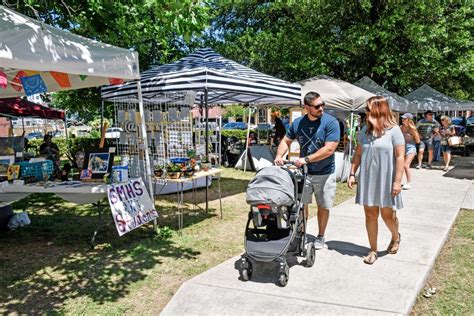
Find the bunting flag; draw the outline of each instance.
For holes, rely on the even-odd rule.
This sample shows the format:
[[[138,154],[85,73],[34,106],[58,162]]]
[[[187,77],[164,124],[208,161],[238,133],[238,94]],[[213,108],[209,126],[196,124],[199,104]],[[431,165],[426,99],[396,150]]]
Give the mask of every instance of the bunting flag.
[[[53,77],[61,88],[70,88],[71,86],[71,85],[68,74],[60,72],[50,71],[51,76]]]
[[[86,75],[79,75],[80,79],[83,81],[89,76]]]
[[[8,84],[7,76],[4,72],[0,71],[0,86],[2,89],[6,89]]]
[[[125,83],[124,82],[124,80],[119,78],[109,78],[109,83],[112,85],[116,85]]]
[[[31,76],[39,74],[39,73],[38,71],[30,70],[23,70],[26,74],[27,76]]]
[[[39,74],[35,74],[37,75],[21,77],[21,81],[26,94],[28,96],[40,93],[44,93],[48,91],[46,86],[44,82]]]
[[[20,79],[23,77],[27,76],[25,72],[23,71],[19,71],[13,79],[11,83],[13,89],[14,89],[19,92],[20,91],[23,89],[22,84]]]

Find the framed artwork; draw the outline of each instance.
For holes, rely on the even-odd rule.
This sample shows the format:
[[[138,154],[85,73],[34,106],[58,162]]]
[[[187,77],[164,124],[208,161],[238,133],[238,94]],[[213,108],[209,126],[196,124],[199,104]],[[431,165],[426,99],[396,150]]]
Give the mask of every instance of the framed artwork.
[[[7,176],[9,166],[13,164],[15,160],[15,159],[14,155],[9,155],[7,156],[0,156],[0,176]]]
[[[99,149],[91,152],[87,152],[84,158],[84,169],[88,170],[92,179],[98,179],[98,178],[102,179],[104,175],[108,173],[110,174],[112,169],[114,154],[109,152],[108,148],[103,149]]]
[[[20,165],[10,165],[8,168],[7,174],[8,180],[15,180],[19,179],[20,175]]]

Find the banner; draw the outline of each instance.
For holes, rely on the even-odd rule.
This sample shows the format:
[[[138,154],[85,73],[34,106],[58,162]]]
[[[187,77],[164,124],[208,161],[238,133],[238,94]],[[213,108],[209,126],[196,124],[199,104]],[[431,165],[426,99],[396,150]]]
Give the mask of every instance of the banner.
[[[121,236],[142,225],[155,219],[159,216],[141,178],[136,179],[132,179],[127,182],[115,184],[108,186],[108,198],[111,209],[112,215],[114,219],[119,236]]]

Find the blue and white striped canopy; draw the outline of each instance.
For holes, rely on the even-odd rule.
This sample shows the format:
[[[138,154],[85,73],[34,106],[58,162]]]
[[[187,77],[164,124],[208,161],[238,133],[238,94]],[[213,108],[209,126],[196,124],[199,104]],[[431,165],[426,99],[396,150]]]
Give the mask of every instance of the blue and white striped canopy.
[[[290,83],[256,71],[225,58],[208,48],[203,48],[175,62],[142,72],[141,81],[143,100],[150,102],[162,102],[165,93],[173,92],[196,91],[198,98],[208,88],[208,104],[226,104],[245,103],[268,104],[285,104],[299,102],[301,97],[301,88],[299,84]],[[117,100],[133,102],[137,102],[137,81],[132,81],[118,86],[107,86],[102,88],[102,99],[112,101]]]

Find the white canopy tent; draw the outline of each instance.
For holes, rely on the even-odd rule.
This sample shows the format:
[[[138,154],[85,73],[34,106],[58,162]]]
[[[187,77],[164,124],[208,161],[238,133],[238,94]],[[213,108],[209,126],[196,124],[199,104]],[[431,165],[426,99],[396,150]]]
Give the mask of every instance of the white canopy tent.
[[[345,81],[327,76],[321,75],[297,82],[301,85],[301,96],[303,99],[307,92],[313,91],[319,93],[326,105],[327,109],[341,110],[349,112],[357,111],[359,109],[365,106],[366,100],[374,95],[374,94]]]
[[[412,112],[420,112],[428,110],[439,111],[468,110],[474,110],[474,102],[470,101],[457,100],[442,93],[434,89],[427,84],[425,84],[408,94],[404,97],[408,100],[413,104]]]
[[[139,78],[138,61],[138,53],[85,38],[63,30],[58,29],[26,16],[0,5],[0,98],[12,97],[24,95],[105,85]]]
[[[389,103],[392,110],[399,112],[405,112],[410,111],[410,102],[406,99],[384,88],[378,84],[370,78],[365,76],[353,84],[359,87],[377,95],[385,97]]]
[[[66,31],[58,29],[26,16],[0,5],[0,98],[27,95],[50,92],[121,83],[125,80],[139,79],[138,53],[82,37]],[[146,156],[148,159],[148,152],[146,126],[142,124],[141,129],[144,140]],[[150,163],[146,161],[150,190],[152,190]],[[138,87],[138,97],[141,101],[141,91]],[[140,112],[143,121],[143,110],[141,105]]]

